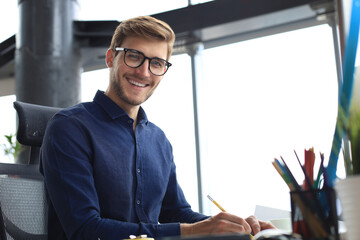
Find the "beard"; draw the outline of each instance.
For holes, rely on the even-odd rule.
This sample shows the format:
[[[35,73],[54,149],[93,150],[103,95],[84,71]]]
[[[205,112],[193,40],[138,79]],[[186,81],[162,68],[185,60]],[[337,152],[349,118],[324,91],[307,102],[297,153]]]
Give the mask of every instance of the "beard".
[[[118,82],[115,77],[114,75],[113,78],[111,82],[111,86],[115,92],[118,97],[124,102],[130,105],[134,106],[138,106],[144,102],[152,95],[153,91],[152,91],[147,94],[146,93],[145,99],[135,100],[137,99],[130,99],[126,94],[123,85],[122,86],[120,79]]]

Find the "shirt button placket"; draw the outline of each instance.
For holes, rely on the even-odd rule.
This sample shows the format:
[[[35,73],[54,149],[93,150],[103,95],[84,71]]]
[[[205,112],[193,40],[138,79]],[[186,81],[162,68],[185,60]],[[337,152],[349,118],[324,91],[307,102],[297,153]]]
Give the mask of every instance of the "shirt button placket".
[[[136,196],[136,200],[135,202],[137,215],[140,221],[146,221],[147,217],[142,208],[144,199],[143,198],[143,185],[144,183],[142,177],[143,177],[141,173],[142,173],[141,162],[141,151],[140,142],[138,138],[139,136],[139,128],[138,128],[136,129],[135,130],[135,134],[136,154],[136,167],[135,169],[137,181]]]
[[[141,203],[140,199],[138,199],[137,201],[136,199],[136,204],[139,206]],[[140,168],[137,168],[136,171],[139,175],[140,173],[141,172]],[[141,176],[137,176],[139,177]],[[138,190],[140,190],[139,188]]]

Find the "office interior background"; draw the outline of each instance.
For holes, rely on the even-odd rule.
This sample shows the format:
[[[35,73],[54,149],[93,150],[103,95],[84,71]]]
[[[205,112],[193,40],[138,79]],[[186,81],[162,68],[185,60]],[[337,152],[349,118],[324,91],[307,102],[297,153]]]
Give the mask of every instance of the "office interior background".
[[[253,214],[257,205],[289,210],[290,206],[289,190],[272,165],[273,158],[283,156],[299,181],[302,181],[302,173],[294,154],[294,149],[302,160],[306,149],[314,147],[316,155],[316,163],[320,164],[319,151],[329,157],[337,115],[338,83],[334,45],[333,30],[327,22],[312,26],[293,29],[286,31],[204,49],[201,55],[201,81],[197,83],[197,112],[200,147],[196,149],[191,58],[187,53],[176,54],[169,60],[173,65],[166,74],[155,93],[143,106],[150,120],[163,129],[172,144],[179,182],[187,198],[194,210],[199,210],[199,196],[201,197],[202,211],[206,214],[215,214],[220,211],[208,202],[206,195],[210,195],[220,203],[227,211],[243,216]],[[121,20],[140,15],[149,15],[183,7],[189,4],[200,4],[208,1],[145,1],[78,0],[77,20]],[[97,89],[106,90],[108,82],[108,68],[81,73],[81,101],[91,101]],[[11,103],[16,100],[16,95],[2,95],[0,99],[0,144],[7,144],[4,135],[16,133],[16,114]],[[1,23],[0,42],[15,34],[18,28],[18,16],[17,1],[1,2],[0,25]],[[198,194],[197,151],[201,152],[201,195]],[[12,162],[1,150],[0,162]],[[338,176],[344,176],[343,164],[340,157]],[[360,65],[358,55],[356,66]]]

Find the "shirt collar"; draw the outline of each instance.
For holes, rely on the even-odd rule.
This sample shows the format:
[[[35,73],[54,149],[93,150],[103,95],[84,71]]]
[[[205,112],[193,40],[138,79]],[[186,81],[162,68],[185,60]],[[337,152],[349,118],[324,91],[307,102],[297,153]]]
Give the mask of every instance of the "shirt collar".
[[[140,106],[138,114],[138,124],[146,124],[146,125],[148,124],[148,120],[145,112],[141,106]]]
[[[98,90],[93,100],[96,103],[102,107],[102,108],[109,116],[113,120],[118,118],[125,117],[130,118],[126,112],[114,102],[102,91]],[[138,113],[138,124],[142,124],[143,123],[148,124],[148,120],[145,112],[141,106]]]

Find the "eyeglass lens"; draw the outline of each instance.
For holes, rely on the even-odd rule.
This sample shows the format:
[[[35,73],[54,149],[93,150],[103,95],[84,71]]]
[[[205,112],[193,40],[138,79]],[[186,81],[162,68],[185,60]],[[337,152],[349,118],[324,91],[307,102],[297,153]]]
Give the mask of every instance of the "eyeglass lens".
[[[146,58],[149,59],[149,66],[150,72],[156,75],[163,75],[167,70],[168,66],[165,60],[158,58],[148,58],[142,53],[137,51],[131,50],[129,50],[125,52],[125,63],[130,67],[136,68],[143,64]]]

